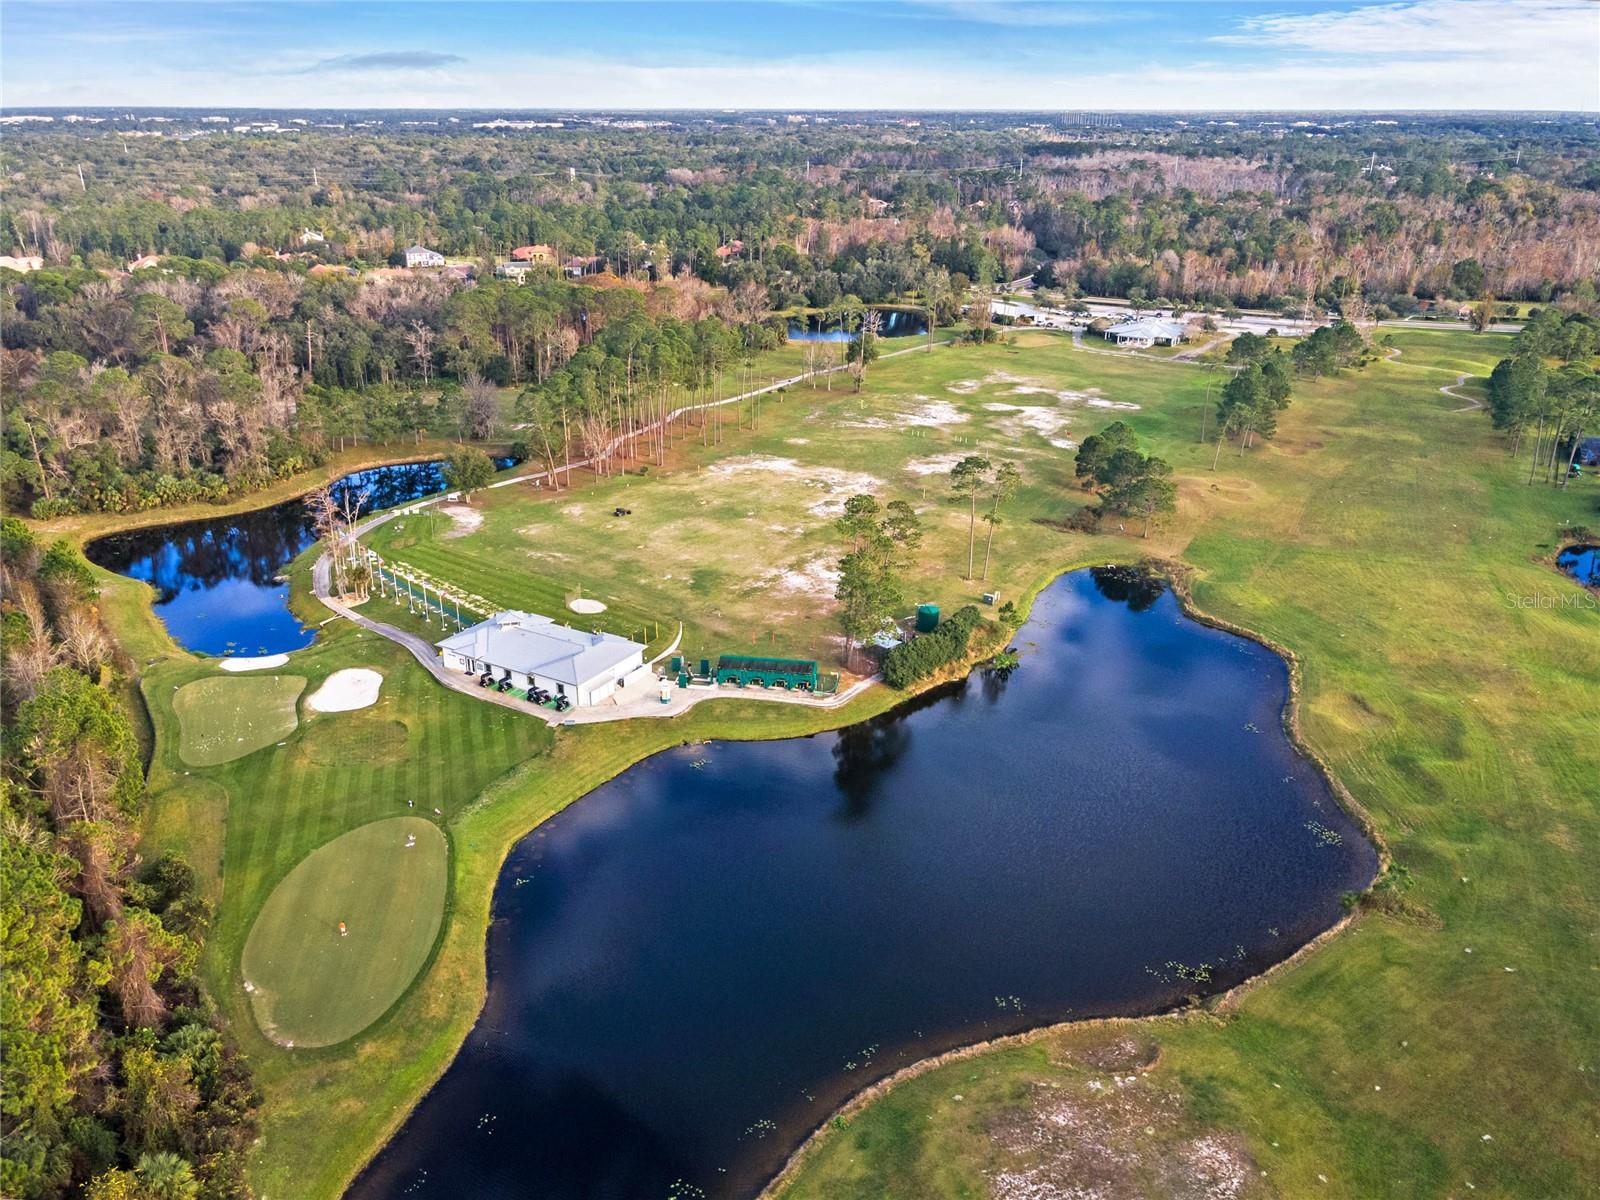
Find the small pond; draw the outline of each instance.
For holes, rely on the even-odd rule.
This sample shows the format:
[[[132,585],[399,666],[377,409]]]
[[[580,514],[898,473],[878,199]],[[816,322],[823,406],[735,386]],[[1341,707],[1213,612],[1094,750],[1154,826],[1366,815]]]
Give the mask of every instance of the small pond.
[[[854,340],[855,334],[840,327],[838,321],[826,321],[821,314],[812,313],[803,318],[790,319],[787,337],[790,342],[846,342]],[[928,330],[924,311],[907,309],[877,309],[880,324],[878,334],[881,338],[894,338],[925,335]]]
[[[1557,556],[1557,566],[1585,586],[1600,587],[1600,546],[1579,544],[1564,548]]]
[[[103,568],[150,583],[158,593],[153,608],[175,640],[190,651],[215,655],[259,655],[292,651],[310,645],[316,631],[303,626],[288,608],[289,585],[280,576],[290,562],[316,541],[311,513],[303,500],[299,499],[236,515],[140,529],[98,538],[86,546],[87,558]],[[363,511],[383,510],[445,489],[441,460],[378,467],[344,476],[334,484],[335,493],[366,492]],[[502,457],[495,462],[499,470],[511,465],[513,460]]]
[[[453,1065],[349,1193],[360,1200],[405,1196],[592,1200],[753,1197],[808,1133],[848,1096],[904,1065],[957,1046],[1071,1018],[1158,1011],[1236,982],[1283,958],[1340,918],[1342,894],[1368,884],[1376,854],[1281,728],[1287,666],[1264,647],[1188,620],[1164,586],[1119,570],[1068,574],[1044,591],[1018,640],[1023,665],[1008,677],[986,672],[841,732],[787,741],[689,746],[659,754],[599,788],[521,840],[505,863],[493,901],[486,1006]]]

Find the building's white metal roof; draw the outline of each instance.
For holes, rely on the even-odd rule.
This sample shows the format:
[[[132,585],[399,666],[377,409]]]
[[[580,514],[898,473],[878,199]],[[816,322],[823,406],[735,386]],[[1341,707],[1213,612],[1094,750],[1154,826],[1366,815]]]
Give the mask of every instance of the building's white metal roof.
[[[1106,332],[1108,336],[1171,340],[1178,340],[1184,337],[1187,331],[1187,324],[1182,320],[1153,317],[1137,317],[1112,325]]]
[[[437,643],[439,648],[498,667],[578,686],[586,685],[607,675],[644,649],[643,645],[610,633],[579,631],[540,615],[506,610]]]

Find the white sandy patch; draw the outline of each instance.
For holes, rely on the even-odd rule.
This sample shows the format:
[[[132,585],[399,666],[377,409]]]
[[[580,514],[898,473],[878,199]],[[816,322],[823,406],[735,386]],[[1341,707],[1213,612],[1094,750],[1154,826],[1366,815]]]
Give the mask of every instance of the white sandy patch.
[[[1138,404],[1129,402],[1117,402],[1098,397],[1091,397],[1084,402],[1091,407],[1121,411],[1137,411],[1142,407]]]
[[[802,437],[790,437],[785,439],[785,444],[801,446],[810,444],[810,439]]]
[[[444,504],[439,507],[439,511],[451,519],[452,527],[443,536],[450,538],[459,538],[467,536],[481,527],[484,520],[482,513],[466,505],[460,504]]]
[[[955,381],[947,384],[947,389],[958,394],[967,395],[975,393],[983,384],[982,380],[971,379]]]
[[[1049,438],[1050,445],[1060,449],[1073,449],[1076,444],[1071,438]]]
[[[873,475],[834,468],[803,465],[792,459],[763,455],[749,455],[725,459],[711,466],[708,471],[712,476],[729,477],[747,473],[771,474],[793,479],[823,493],[823,497],[807,505],[807,511],[818,517],[835,517],[842,514],[845,500],[849,495],[874,492],[882,486],[882,481]]]
[[[289,662],[289,656],[285,653],[264,656],[246,657],[237,656],[224,658],[219,664],[221,670],[231,672],[241,672],[280,667]]]
[[[563,515],[576,518],[584,516],[585,511],[584,506],[577,504],[572,504],[561,507],[560,511]]]
[[[377,701],[383,677],[379,672],[365,668],[345,668],[333,672],[318,690],[305,700],[308,711],[324,713],[350,711],[371,706]]]
[[[835,558],[831,556],[819,556],[794,567],[786,568],[770,568],[764,571],[759,580],[760,587],[786,593],[806,596],[813,599],[833,600],[840,577]]]
[[[966,455],[958,452],[944,454],[915,460],[906,463],[904,469],[909,473],[920,476],[948,473]]]
[[[595,599],[579,597],[569,601],[567,606],[571,611],[581,614],[597,614],[606,611],[608,605]]]
[[[912,412],[900,414],[904,423],[916,426],[938,427],[965,422],[969,419],[967,414],[945,400],[934,400],[919,396],[915,399],[927,401]]]

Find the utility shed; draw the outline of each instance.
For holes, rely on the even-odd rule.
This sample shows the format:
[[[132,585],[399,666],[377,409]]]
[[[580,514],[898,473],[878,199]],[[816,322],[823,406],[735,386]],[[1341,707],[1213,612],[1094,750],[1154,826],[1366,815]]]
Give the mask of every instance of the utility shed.
[[[506,610],[436,643],[446,666],[472,675],[490,674],[495,680],[510,679],[514,687],[524,690],[536,685],[579,706],[598,704],[626,685],[630,676],[643,670],[643,645],[610,633],[577,630],[540,615]]]

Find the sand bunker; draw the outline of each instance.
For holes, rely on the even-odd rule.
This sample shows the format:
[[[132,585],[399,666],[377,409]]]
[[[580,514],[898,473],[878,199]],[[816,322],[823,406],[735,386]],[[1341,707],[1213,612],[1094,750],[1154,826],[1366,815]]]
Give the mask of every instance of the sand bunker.
[[[597,614],[606,611],[608,605],[595,599],[579,597],[569,601],[567,606],[571,611],[581,614]]]
[[[221,670],[232,672],[242,672],[279,667],[289,663],[289,657],[286,653],[252,657],[226,657],[218,664]]]
[[[333,672],[318,690],[305,700],[308,711],[324,713],[350,711],[368,707],[376,703],[383,678],[379,672],[365,668],[346,668]]]
[[[445,504],[440,506],[439,511],[451,519],[452,526],[443,536],[450,538],[461,538],[473,533],[482,526],[484,519],[482,513],[466,505],[458,504]]]

